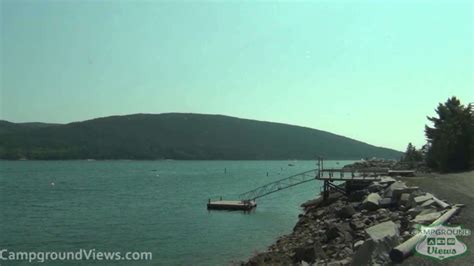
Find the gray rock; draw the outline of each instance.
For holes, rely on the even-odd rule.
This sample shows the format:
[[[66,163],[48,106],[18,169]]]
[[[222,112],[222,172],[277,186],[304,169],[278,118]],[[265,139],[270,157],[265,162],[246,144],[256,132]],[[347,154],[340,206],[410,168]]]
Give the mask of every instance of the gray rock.
[[[400,196],[400,198],[398,202],[398,205],[403,205],[407,206],[409,202],[411,194],[409,193],[402,193]]]
[[[385,239],[385,238],[398,237],[399,233],[399,229],[397,225],[393,222],[392,221],[388,221],[373,226],[365,230],[366,232],[371,238],[372,239],[377,242],[377,241]]]
[[[391,249],[399,243],[399,226],[391,221],[387,221],[373,226],[364,230],[371,237],[361,245],[356,252],[353,257],[352,265],[372,265],[377,262],[383,262],[383,264],[389,263],[390,261],[388,254]]]
[[[421,204],[422,209],[423,208],[426,208],[431,206],[437,203],[432,199],[430,199]]]
[[[348,199],[350,202],[354,202],[361,201],[363,200],[365,196],[368,192],[367,190],[357,190],[352,192],[348,195]]]
[[[337,212],[337,216],[341,218],[349,218],[353,216],[356,212],[352,205],[347,205],[343,207]]]
[[[414,206],[420,205],[425,202],[433,198],[433,196],[431,194],[427,193],[425,195],[414,197],[412,200],[411,205]]]
[[[414,223],[423,224],[428,224],[439,218],[442,214],[441,212],[431,212],[433,213],[424,214],[420,214],[416,216],[413,220]]]
[[[381,199],[380,195],[376,193],[372,193],[370,194],[369,194],[363,202],[363,203],[362,207],[367,210],[371,211],[375,210],[379,208],[379,203]]]
[[[415,206],[417,207],[412,208],[407,211],[407,214],[413,218],[421,213],[423,209],[419,206]]]
[[[360,240],[356,242],[355,242],[353,246],[355,250],[356,249],[358,248],[363,244],[364,244],[365,241],[364,240]]]
[[[321,243],[318,243],[314,245],[314,249],[316,256],[316,258],[321,259],[325,259],[327,258],[327,254],[324,251],[321,245],[319,244]]]
[[[303,261],[305,261],[311,263],[315,261],[316,257],[315,251],[313,245],[310,245],[306,246],[297,248],[294,250],[295,254],[293,257],[294,260],[298,262]]]
[[[385,191],[385,195],[386,197],[390,197],[396,199],[397,197],[397,192],[399,196],[399,194],[403,193],[403,190],[407,188],[406,184],[404,182],[399,181],[392,183]],[[393,194],[396,193],[395,195]]]
[[[389,176],[383,176],[379,182],[381,184],[386,185],[390,185],[396,182],[397,182],[397,180]]]
[[[383,189],[383,186],[377,182],[375,182],[371,184],[367,187],[367,190],[370,192],[377,192]]]
[[[379,206],[382,208],[389,208],[395,205],[395,202],[391,199],[393,198],[388,197],[386,198],[382,198],[379,202]]]
[[[352,220],[350,223],[351,228],[355,230],[361,230],[365,228],[366,226],[364,222],[360,220]]]

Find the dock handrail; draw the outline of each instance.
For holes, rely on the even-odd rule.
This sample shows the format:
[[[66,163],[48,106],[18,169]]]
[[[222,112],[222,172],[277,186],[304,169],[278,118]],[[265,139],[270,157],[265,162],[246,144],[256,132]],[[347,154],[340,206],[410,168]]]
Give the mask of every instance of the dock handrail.
[[[300,173],[278,180],[272,182],[249,191],[240,194],[239,198],[243,200],[254,200],[261,197],[274,193],[278,191],[304,183],[315,180],[318,176],[319,172],[319,169],[313,169],[308,171]]]

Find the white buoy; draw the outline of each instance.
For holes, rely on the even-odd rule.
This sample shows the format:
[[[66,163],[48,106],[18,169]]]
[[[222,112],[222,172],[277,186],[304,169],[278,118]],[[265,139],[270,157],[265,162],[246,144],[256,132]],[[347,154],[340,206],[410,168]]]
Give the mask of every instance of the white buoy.
[[[55,186],[55,183],[53,182],[50,183],[51,186]]]

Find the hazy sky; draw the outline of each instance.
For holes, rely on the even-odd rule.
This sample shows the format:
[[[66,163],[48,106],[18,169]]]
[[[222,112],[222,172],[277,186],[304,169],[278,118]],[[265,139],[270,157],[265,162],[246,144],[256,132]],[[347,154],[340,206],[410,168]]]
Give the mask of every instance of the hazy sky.
[[[139,113],[187,112],[220,114],[306,126],[339,134],[377,145],[403,150],[410,141],[420,147],[424,142],[424,125],[438,103],[453,95],[460,97],[463,102],[474,102],[473,73],[473,55],[474,5],[469,1],[376,1],[246,2],[162,1],[1,1],[1,55],[0,119],[16,122],[38,121],[63,123],[111,115]]]

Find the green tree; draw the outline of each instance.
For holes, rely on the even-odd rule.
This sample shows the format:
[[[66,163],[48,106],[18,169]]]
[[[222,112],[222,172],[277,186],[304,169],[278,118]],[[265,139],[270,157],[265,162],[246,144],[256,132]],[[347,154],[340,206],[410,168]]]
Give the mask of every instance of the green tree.
[[[428,166],[443,172],[456,171],[460,171],[469,169],[471,163],[474,158],[473,152],[474,136],[474,120],[470,105],[464,106],[456,97],[452,97],[443,104],[439,104],[436,111],[438,117],[427,117],[433,123],[433,127],[425,125],[425,133],[428,142],[426,146],[426,159]]]
[[[421,151],[416,149],[416,147],[411,144],[413,143],[410,142],[407,147],[406,151],[402,159],[402,161],[407,162],[419,162],[423,160],[423,155]]]

